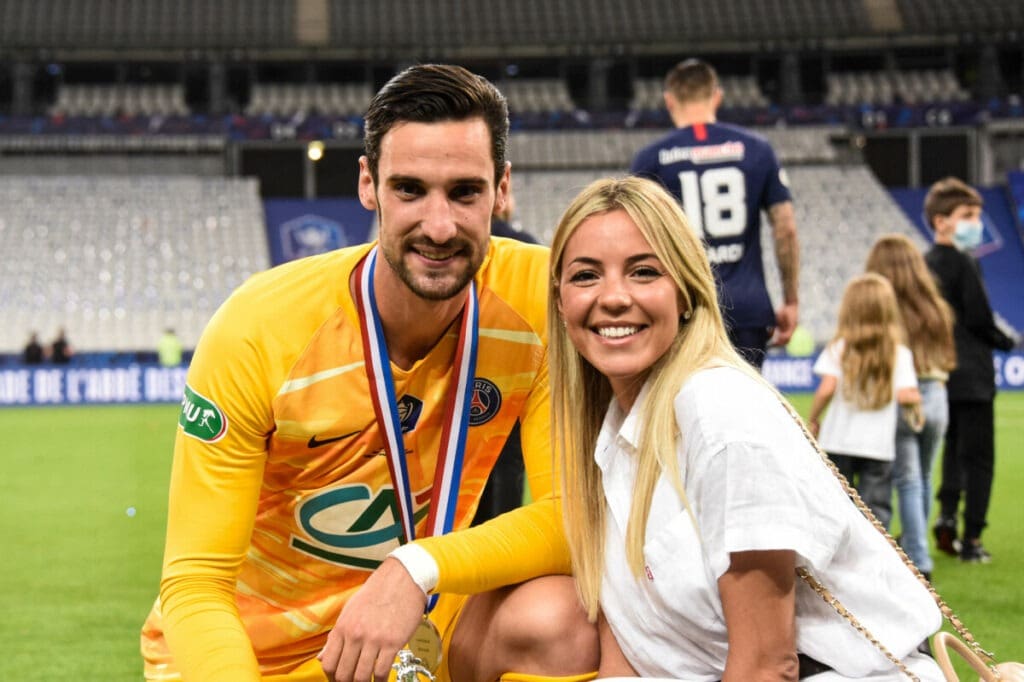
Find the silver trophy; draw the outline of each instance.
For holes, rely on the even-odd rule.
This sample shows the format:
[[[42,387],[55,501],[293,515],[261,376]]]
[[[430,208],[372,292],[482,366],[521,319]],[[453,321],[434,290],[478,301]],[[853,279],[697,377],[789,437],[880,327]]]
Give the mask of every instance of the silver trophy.
[[[412,651],[406,648],[398,651],[398,661],[392,665],[392,669],[396,671],[397,682],[421,682],[421,676],[430,682],[434,682],[435,676]]]

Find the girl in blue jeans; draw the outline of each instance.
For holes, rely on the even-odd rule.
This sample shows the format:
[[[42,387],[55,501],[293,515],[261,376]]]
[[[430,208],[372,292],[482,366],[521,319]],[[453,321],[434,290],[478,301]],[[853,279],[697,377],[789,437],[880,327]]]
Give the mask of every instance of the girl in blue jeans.
[[[906,332],[906,342],[913,354],[924,422],[918,431],[902,415],[897,425],[895,458],[892,470],[892,479],[897,492],[902,531],[901,544],[906,553],[922,572],[930,575],[933,565],[927,543],[927,529],[931,506],[931,470],[948,425],[948,408],[945,382],[956,361],[953,337],[953,313],[941,295],[922,255],[910,239],[903,235],[893,234],[880,237],[871,248],[865,270],[884,276],[892,284]]]

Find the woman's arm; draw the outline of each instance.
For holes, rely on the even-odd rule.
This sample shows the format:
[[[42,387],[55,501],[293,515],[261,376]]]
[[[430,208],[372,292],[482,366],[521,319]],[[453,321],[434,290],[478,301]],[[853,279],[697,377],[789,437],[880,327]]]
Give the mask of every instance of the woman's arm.
[[[624,655],[602,611],[598,617],[598,630],[600,645],[600,663],[598,673],[598,678],[615,677],[635,677],[639,675],[633,668]]]
[[[799,665],[796,650],[795,619],[795,553],[787,550],[732,552],[730,568],[717,580],[728,634],[729,650],[722,682],[798,680]]]
[[[917,387],[899,389],[896,393],[896,400],[900,408],[900,414],[902,418],[914,432],[919,432],[923,429],[925,422],[925,418],[921,402],[921,397]]]
[[[902,345],[898,348],[896,364],[894,371],[895,398],[900,410],[901,416],[914,432],[919,432],[924,426],[925,420],[921,403],[921,396],[919,391],[912,353],[909,349]]]

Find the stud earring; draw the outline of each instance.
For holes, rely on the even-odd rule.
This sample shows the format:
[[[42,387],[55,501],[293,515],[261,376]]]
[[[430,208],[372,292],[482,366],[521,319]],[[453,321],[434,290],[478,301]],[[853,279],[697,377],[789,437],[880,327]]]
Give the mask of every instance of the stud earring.
[[[688,321],[691,319],[692,315],[692,310],[688,310],[683,313],[682,317],[684,321]]]

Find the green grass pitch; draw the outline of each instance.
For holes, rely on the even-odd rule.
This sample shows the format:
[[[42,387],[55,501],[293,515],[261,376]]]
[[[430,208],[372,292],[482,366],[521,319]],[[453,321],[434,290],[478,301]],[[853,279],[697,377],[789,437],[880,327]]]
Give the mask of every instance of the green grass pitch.
[[[168,481],[177,405],[134,407],[13,408],[0,410],[0,431],[3,435],[3,475],[0,481],[0,534],[5,558],[0,564],[0,637],[4,652],[0,659],[0,680],[22,681],[64,679],[113,682],[142,680],[137,633],[156,593],[162,551]],[[996,558],[991,565],[964,565],[938,554],[934,577],[936,587],[979,640],[1004,660],[1024,660],[1024,587],[1024,513],[1019,496],[1024,487],[1024,393],[1002,393],[997,401],[997,469],[986,545]],[[806,413],[810,396],[792,396],[800,412]]]

